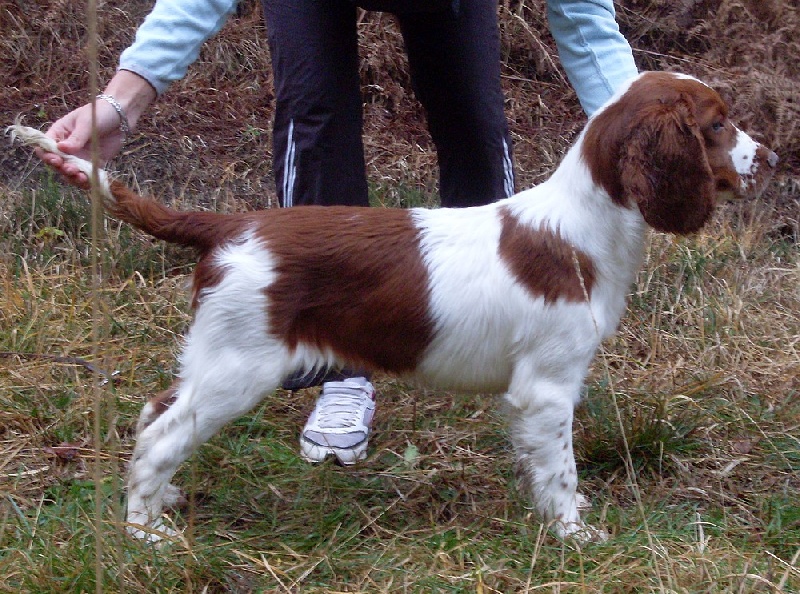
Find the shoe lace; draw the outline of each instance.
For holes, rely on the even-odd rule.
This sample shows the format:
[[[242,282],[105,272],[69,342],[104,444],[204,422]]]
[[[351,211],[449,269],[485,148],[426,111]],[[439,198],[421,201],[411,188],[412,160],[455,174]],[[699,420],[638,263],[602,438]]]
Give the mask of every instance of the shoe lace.
[[[355,425],[360,419],[362,406],[367,395],[363,389],[357,387],[351,388],[338,387],[324,390],[317,403],[317,424],[320,428],[329,429],[338,429]]]

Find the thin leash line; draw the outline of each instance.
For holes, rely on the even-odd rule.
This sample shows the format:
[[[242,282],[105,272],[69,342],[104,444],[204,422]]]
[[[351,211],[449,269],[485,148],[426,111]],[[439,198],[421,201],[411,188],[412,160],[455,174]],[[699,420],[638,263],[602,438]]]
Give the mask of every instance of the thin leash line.
[[[648,541],[648,545],[655,565],[659,567],[659,557],[656,553],[656,549],[641,497],[641,492],[635,474],[628,440],[622,420],[622,415],[618,403],[617,394],[606,351],[602,344],[602,338],[596,318],[592,308],[588,291],[576,251],[573,247],[572,252],[573,264],[588,308],[599,344],[600,354],[611,395],[617,421],[622,438],[625,454],[625,463],[626,473],[644,526]],[[658,580],[660,591],[665,591],[660,572],[656,571],[656,576]]]

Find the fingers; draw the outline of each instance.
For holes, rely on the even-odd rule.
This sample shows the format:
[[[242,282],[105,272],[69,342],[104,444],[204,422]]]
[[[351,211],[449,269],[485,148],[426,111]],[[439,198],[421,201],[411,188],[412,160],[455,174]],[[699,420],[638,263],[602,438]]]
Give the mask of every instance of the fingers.
[[[65,182],[87,190],[90,186],[88,177],[74,165],[67,162],[60,155],[42,150],[37,148],[34,152],[45,164],[54,170],[62,177]]]
[[[44,150],[38,147],[34,149],[34,154],[49,166],[57,169],[61,167],[63,163],[63,159],[61,156],[54,153],[44,151]]]
[[[84,106],[69,113],[52,124],[45,134],[56,142],[58,149],[65,153],[81,156],[82,149],[87,149],[87,140],[88,136],[84,129],[87,127],[83,114],[88,106]],[[74,166],[65,161],[61,155],[36,148],[35,154],[47,165],[60,174],[65,181],[73,185],[84,186],[88,183],[87,177]],[[88,128],[90,135],[91,129],[90,122]]]
[[[57,147],[61,152],[87,160],[91,159],[91,138],[93,124],[96,125],[99,144],[99,163],[101,167],[118,153],[124,139],[119,127],[116,113],[111,106],[100,103],[97,107],[96,120],[92,119],[92,105],[88,104],[74,110],[58,120],[46,131],[46,135],[56,141]],[[34,152],[43,162],[60,174],[67,183],[86,189],[90,185],[87,176],[75,165],[66,160],[60,155],[40,150]]]
[[[53,169],[68,183],[82,188],[87,189],[89,185],[89,181],[86,175],[75,166],[65,161],[62,156],[55,153],[47,152],[38,148],[33,151],[45,164]]]

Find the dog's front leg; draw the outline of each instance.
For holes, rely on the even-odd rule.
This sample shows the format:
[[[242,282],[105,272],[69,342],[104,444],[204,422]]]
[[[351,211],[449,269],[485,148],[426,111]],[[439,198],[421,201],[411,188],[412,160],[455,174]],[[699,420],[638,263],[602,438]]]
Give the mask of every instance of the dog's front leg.
[[[511,438],[514,448],[516,460],[515,472],[519,486],[531,497],[537,511],[542,518],[560,538],[570,537],[580,541],[605,540],[605,534],[586,525],[581,520],[578,509],[583,497],[577,494],[577,474],[572,443],[573,410],[581,385],[566,385],[562,382],[535,380],[522,385],[517,384],[507,396]]]

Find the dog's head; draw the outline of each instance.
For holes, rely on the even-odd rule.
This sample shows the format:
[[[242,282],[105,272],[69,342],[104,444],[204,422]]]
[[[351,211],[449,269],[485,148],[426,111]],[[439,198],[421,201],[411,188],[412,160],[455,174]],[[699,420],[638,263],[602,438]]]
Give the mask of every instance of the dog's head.
[[[717,92],[697,79],[688,76],[662,72],[649,72],[641,75],[615,97],[590,120],[584,135],[583,155],[596,182],[606,190],[616,204],[639,208],[646,222],[656,230],[681,234],[696,231],[708,220],[717,201],[721,199],[756,197],[764,190],[778,161],[777,155],[737,128],[728,118],[728,108]]]

